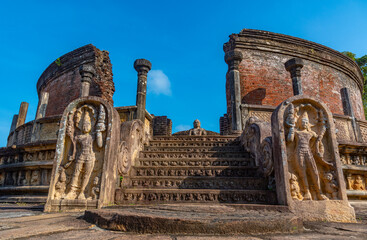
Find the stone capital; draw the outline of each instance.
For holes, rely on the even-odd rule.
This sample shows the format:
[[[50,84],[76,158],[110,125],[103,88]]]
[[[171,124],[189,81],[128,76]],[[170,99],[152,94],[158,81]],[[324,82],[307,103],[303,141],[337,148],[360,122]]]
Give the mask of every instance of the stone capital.
[[[304,65],[303,60],[299,58],[293,58],[289,60],[285,63],[285,66],[286,70],[292,73],[294,71],[300,70]]]
[[[239,65],[243,58],[243,55],[241,51],[237,50],[232,50],[225,53],[225,61],[228,65],[230,70],[238,70]]]
[[[139,76],[140,74],[147,75],[147,74],[151,69],[152,65],[150,61],[145,59],[136,59],[134,63],[134,67],[137,72],[138,72]]]
[[[79,68],[79,72],[82,78],[81,81],[83,82],[87,82],[91,83],[93,76],[94,78],[95,72],[94,68],[90,65],[81,65]]]

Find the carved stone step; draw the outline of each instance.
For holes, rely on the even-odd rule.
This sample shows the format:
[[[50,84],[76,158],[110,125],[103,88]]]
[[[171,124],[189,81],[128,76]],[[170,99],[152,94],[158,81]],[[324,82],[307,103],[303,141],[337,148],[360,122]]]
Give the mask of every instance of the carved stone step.
[[[237,140],[237,136],[233,137],[234,136],[155,136],[153,139],[153,141],[191,141],[196,142],[200,141],[200,142],[204,141],[221,142],[226,142],[235,141]]]
[[[242,147],[240,146],[146,146],[143,151],[150,152],[174,152],[178,151],[187,152],[239,152],[243,151]]]
[[[208,177],[133,177],[130,179],[126,179],[126,183],[129,187],[136,188],[156,188],[179,189],[231,189],[264,190],[268,190],[267,182],[264,178],[246,177],[214,177],[216,178]]]
[[[221,166],[215,167],[212,166],[208,167],[199,167],[195,166],[185,167],[180,166],[178,167],[164,167],[166,168],[158,167],[135,167],[131,169],[132,176],[196,176],[219,177],[251,177],[256,176],[257,172],[257,167],[225,167]]]
[[[171,140],[167,141],[157,140],[154,140],[150,141],[149,145],[153,147],[223,147],[238,146],[240,142],[235,141],[231,142],[223,141],[222,142],[216,141],[180,141],[182,140],[175,141]]]
[[[140,153],[140,157],[145,158],[155,158],[153,159],[160,158],[192,158],[190,159],[197,158],[245,158],[250,156],[247,152],[217,152],[213,151],[209,152],[185,152],[181,151],[169,152],[151,152],[143,151]]]
[[[47,192],[42,195],[43,194],[37,194],[37,195],[29,193],[28,194],[18,195],[1,195],[0,193],[0,203],[46,203],[47,199]],[[43,205],[42,208],[43,210]]]
[[[242,190],[238,189],[232,190],[218,190],[196,189],[121,189],[116,189],[115,200],[117,205],[135,204],[180,203],[180,202],[193,203],[246,203],[273,204],[277,204],[275,191],[263,190]]]
[[[253,159],[249,158],[220,158],[198,159],[186,159],[182,158],[176,159],[155,159],[153,160],[149,158],[139,158],[136,162],[136,166],[146,166],[144,167],[153,166],[159,166],[164,167],[173,166],[205,166],[203,167],[210,166],[252,166],[255,164],[254,163]]]

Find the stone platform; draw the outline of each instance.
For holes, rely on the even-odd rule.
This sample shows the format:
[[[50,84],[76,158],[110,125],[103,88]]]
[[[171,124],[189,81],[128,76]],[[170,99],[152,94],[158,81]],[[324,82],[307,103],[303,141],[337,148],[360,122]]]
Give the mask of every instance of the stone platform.
[[[85,212],[84,219],[104,229],[147,234],[206,234],[230,234],[283,233],[295,233],[303,231],[303,225],[302,220],[290,212],[287,207],[283,206],[258,205],[228,204],[224,205],[214,204],[208,204],[204,205],[200,204],[166,204],[168,205],[145,206],[128,206],[120,208],[110,208],[98,210],[88,210]]]
[[[87,222],[82,217],[84,212],[70,213],[43,213],[43,205],[16,204],[6,204],[0,203],[0,239],[46,239],[82,239],[97,240],[101,239],[136,240],[273,240],[296,239],[323,239],[327,240],[332,239],[338,239],[342,240],[347,239],[367,239],[367,204],[362,201],[351,203],[355,210],[358,223],[305,222],[303,232],[287,233],[234,234],[218,235],[208,234],[204,235],[192,234],[147,234],[129,233],[118,231],[105,230]]]

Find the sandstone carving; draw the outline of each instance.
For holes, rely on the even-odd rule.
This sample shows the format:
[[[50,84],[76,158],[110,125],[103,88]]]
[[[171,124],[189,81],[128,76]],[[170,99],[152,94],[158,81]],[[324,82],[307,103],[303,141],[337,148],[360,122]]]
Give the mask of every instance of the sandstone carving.
[[[203,128],[201,128],[201,123],[197,118],[193,123],[193,128],[189,130],[188,130],[177,132],[173,134],[174,136],[181,135],[198,136],[204,136],[208,135],[208,137],[215,135],[219,135],[219,133],[207,130],[206,130]],[[160,138],[155,138],[158,139]],[[186,137],[185,139],[187,139]],[[195,139],[194,140],[195,142]]]
[[[273,163],[274,165],[272,149],[271,130],[271,126],[269,123],[259,119],[255,117],[250,117],[247,121],[243,132],[240,138],[241,144],[244,147],[246,151],[250,153],[255,162],[255,166],[259,166],[259,173],[265,177],[268,181],[268,189],[275,189],[275,182],[273,170]]]
[[[323,180],[325,188],[325,193],[327,198],[330,199],[334,199],[334,200],[338,199],[338,192],[339,188],[334,176],[335,175],[331,172],[327,172],[323,177]]]
[[[303,196],[302,196],[298,182],[297,176],[293,174],[290,174],[290,189],[292,198],[296,200],[303,200]]]
[[[119,140],[120,123],[118,119],[118,113],[108,103],[101,99],[96,97],[84,97],[76,100],[69,104],[63,115],[61,121],[52,174],[52,178],[47,202],[45,207],[45,211],[54,211],[74,209],[84,210],[88,207],[100,207],[107,202],[112,202],[115,183],[117,177],[116,164],[116,152]],[[43,152],[43,158],[53,157],[53,152]],[[114,144],[113,149],[110,145]]]
[[[126,175],[129,171],[131,166],[133,166],[138,156],[144,145],[147,140],[144,131],[144,127],[143,123],[139,120],[132,120],[134,121],[129,121],[122,123],[121,127],[120,138],[120,142],[118,154],[118,158],[117,167],[119,175],[122,176]]]
[[[192,136],[199,136],[206,135],[206,131],[202,128],[201,129],[201,124],[199,120],[197,119],[196,119],[193,124],[194,125],[194,129],[193,127],[189,132],[189,135]]]
[[[349,206],[346,194],[345,186],[335,133],[335,129],[332,115],[325,105],[316,100],[299,95],[291,98],[281,103],[273,113],[272,118],[272,132],[274,163],[274,169],[276,180],[276,186],[278,202],[281,204],[289,205],[291,210],[297,213],[305,219],[315,220],[350,221],[355,221],[355,217],[353,209]],[[332,211],[329,209],[339,209],[343,214]],[[321,210],[325,214],[320,214]]]
[[[363,181],[363,177],[361,175],[357,175],[355,178],[354,183],[352,187],[355,190],[365,190],[365,187]]]
[[[314,200],[325,200],[329,199],[323,194],[321,187],[321,181],[319,172],[316,161],[317,160],[319,164],[325,167],[333,167],[332,164],[324,160],[324,148],[322,140],[326,130],[325,119],[324,120],[322,110],[314,108],[312,105],[302,104],[295,108],[291,102],[288,107],[288,111],[285,123],[288,127],[287,142],[294,142],[295,152],[295,157],[292,158],[291,163],[294,172],[298,177],[303,193],[303,200],[312,200],[310,185],[313,186],[313,189],[316,193],[317,199],[312,199]],[[311,111],[317,114],[320,132],[318,134],[312,130],[313,125],[310,122],[308,114]],[[302,115],[299,116],[300,111],[302,111]],[[289,145],[290,148],[294,147]]]
[[[102,134],[106,129],[105,122],[106,118],[105,109],[102,104],[99,107],[99,112],[94,106],[86,104],[70,112],[68,116],[68,120],[66,129],[66,133],[70,139],[71,143],[71,150],[68,158],[68,162],[63,166],[68,169],[75,160],[73,172],[71,179],[69,192],[63,197],[71,200],[76,198],[81,199],[86,199],[84,192],[89,182],[96,160],[94,146],[95,141],[98,148],[103,148],[103,139]],[[55,196],[64,195],[61,193],[55,193]]]

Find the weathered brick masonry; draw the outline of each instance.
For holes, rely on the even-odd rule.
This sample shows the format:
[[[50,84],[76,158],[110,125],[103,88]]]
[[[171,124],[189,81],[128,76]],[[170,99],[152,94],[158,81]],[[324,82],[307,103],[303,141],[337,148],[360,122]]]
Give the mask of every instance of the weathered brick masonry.
[[[94,46],[89,44],[66,54],[62,56],[56,61],[50,64],[48,68],[42,74],[37,83],[37,90],[40,97],[42,92],[48,92],[49,94],[48,106],[46,110],[46,116],[58,115],[62,113],[66,106],[72,101],[80,96],[81,77],[79,71],[79,66],[85,64],[92,65],[95,70],[95,75],[91,84],[90,91],[90,96],[99,96],[113,104],[112,96],[113,96],[115,90],[112,75],[112,66],[107,51],[101,51]]]
[[[243,29],[239,34],[232,34],[229,41],[224,46],[224,51],[227,52],[235,49],[241,51],[243,58],[239,67],[241,83],[241,99],[243,104],[252,104],[259,105],[276,106],[289,97],[293,96],[291,74],[284,68],[284,63],[290,59],[296,57],[303,59],[304,65],[301,71],[303,94],[314,97],[326,103],[334,114],[343,114],[343,108],[341,94],[341,89],[346,87],[350,89],[353,108],[356,119],[365,119],[362,104],[361,95],[363,83],[363,78],[357,65],[349,58],[338,52],[324,46],[298,38],[264,31]],[[227,73],[227,82],[226,86],[227,96],[227,112],[231,114],[229,86]]]

